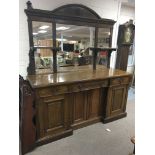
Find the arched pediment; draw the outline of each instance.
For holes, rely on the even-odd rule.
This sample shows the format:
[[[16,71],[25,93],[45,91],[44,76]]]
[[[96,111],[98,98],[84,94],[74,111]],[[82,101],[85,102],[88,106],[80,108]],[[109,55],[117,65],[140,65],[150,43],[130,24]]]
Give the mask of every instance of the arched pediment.
[[[65,5],[58,8],[52,11],[52,13],[56,14],[57,15],[69,16],[74,17],[86,18],[93,19],[101,19],[101,18],[96,12],[89,8],[83,5],[79,4],[67,4],[69,5]]]
[[[76,25],[77,23],[77,25],[81,23],[83,25],[88,25],[93,26],[97,24],[100,28],[101,27],[105,25],[103,24],[111,26],[114,25],[115,21],[110,19],[104,19],[99,16],[96,12],[88,7],[81,4],[70,4],[64,5],[55,9],[51,11],[47,10],[34,9],[32,6],[32,4],[29,0],[27,3],[27,9],[25,9],[25,13],[26,13],[28,17],[30,17],[31,20],[39,20],[50,21],[50,19],[54,19],[57,22],[64,21],[68,21],[69,24],[69,21],[75,24]]]

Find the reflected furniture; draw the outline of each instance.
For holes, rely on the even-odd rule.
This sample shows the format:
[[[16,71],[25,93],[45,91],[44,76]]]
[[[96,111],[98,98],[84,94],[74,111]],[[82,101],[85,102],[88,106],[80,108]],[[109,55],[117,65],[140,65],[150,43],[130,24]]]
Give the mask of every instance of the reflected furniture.
[[[29,40],[30,45],[28,73],[27,79],[25,80],[20,77],[20,126],[20,134],[22,154],[27,153],[35,147],[73,134],[73,130],[98,122],[107,123],[124,117],[127,115],[126,110],[126,106],[128,90],[131,80],[131,74],[120,70],[110,68],[110,64],[108,62],[108,67],[103,65],[98,65],[96,62],[98,52],[103,51],[107,51],[108,55],[108,60],[110,60],[111,51],[117,50],[111,46],[113,26],[115,21],[108,19],[103,19],[91,9],[85,6],[77,4],[71,4],[60,7],[52,11],[33,9],[31,2],[28,1],[25,11],[28,18]],[[74,66],[60,67],[58,72],[57,59],[57,53],[60,49],[56,45],[56,23],[90,26],[95,28],[94,46],[90,47],[93,52],[93,64],[87,64],[83,65],[84,62],[81,60],[81,66]],[[41,47],[44,48],[49,48],[53,54],[53,72],[49,69],[42,69],[37,72],[36,70],[34,52],[37,47],[34,47],[32,31],[32,21],[39,21],[50,22],[52,23],[53,41],[53,47]],[[109,28],[110,32],[108,41],[109,47],[104,48],[98,47],[98,33],[101,28]]]

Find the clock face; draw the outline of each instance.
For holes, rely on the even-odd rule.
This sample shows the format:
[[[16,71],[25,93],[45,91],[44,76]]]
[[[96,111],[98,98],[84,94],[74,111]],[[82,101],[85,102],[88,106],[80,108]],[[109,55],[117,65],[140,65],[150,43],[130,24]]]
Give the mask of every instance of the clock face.
[[[131,43],[132,39],[132,33],[130,28],[129,27],[125,29],[124,36],[124,43]]]

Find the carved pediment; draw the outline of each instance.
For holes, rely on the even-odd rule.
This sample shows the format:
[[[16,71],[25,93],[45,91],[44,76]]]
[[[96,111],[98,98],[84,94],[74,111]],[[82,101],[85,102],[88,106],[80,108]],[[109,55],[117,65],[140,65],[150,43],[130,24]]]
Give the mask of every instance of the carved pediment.
[[[45,18],[43,17],[50,19],[50,18],[57,19],[74,21],[85,22],[91,22],[95,24],[107,24],[112,25],[116,22],[114,20],[108,19],[104,19],[99,16],[96,12],[86,6],[85,6],[81,4],[70,4],[64,5],[55,9],[51,11],[47,10],[34,9],[31,2],[29,0],[27,3],[27,9],[25,9],[25,14],[26,12],[27,16],[32,17]]]
[[[79,4],[67,4],[69,5],[65,5],[58,8],[52,11],[52,13],[53,13],[57,15],[67,16],[76,17],[86,18],[93,19],[101,19],[99,15],[91,9],[83,5]]]

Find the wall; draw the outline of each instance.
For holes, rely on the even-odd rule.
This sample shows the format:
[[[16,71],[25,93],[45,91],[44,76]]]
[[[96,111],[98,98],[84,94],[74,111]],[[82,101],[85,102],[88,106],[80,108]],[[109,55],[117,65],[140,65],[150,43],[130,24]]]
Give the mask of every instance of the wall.
[[[106,18],[115,20],[116,21],[118,17],[119,1],[115,0],[55,0],[47,0],[41,1],[35,0],[31,0],[32,4],[34,8],[48,10],[52,10],[60,6],[73,3],[86,5],[98,13],[102,18]],[[28,31],[27,18],[25,12],[24,14],[24,9],[26,9],[26,4],[27,0],[20,0],[19,3],[19,74],[20,74],[25,77],[27,74],[27,68],[29,61],[28,53],[29,51],[29,44]],[[124,8],[124,10],[122,16],[123,21],[125,18],[130,17],[130,11],[132,10]]]
[[[135,8],[131,6],[128,6],[124,4],[122,4],[120,14],[120,19],[119,23],[122,24],[129,20],[130,19],[135,20]]]

